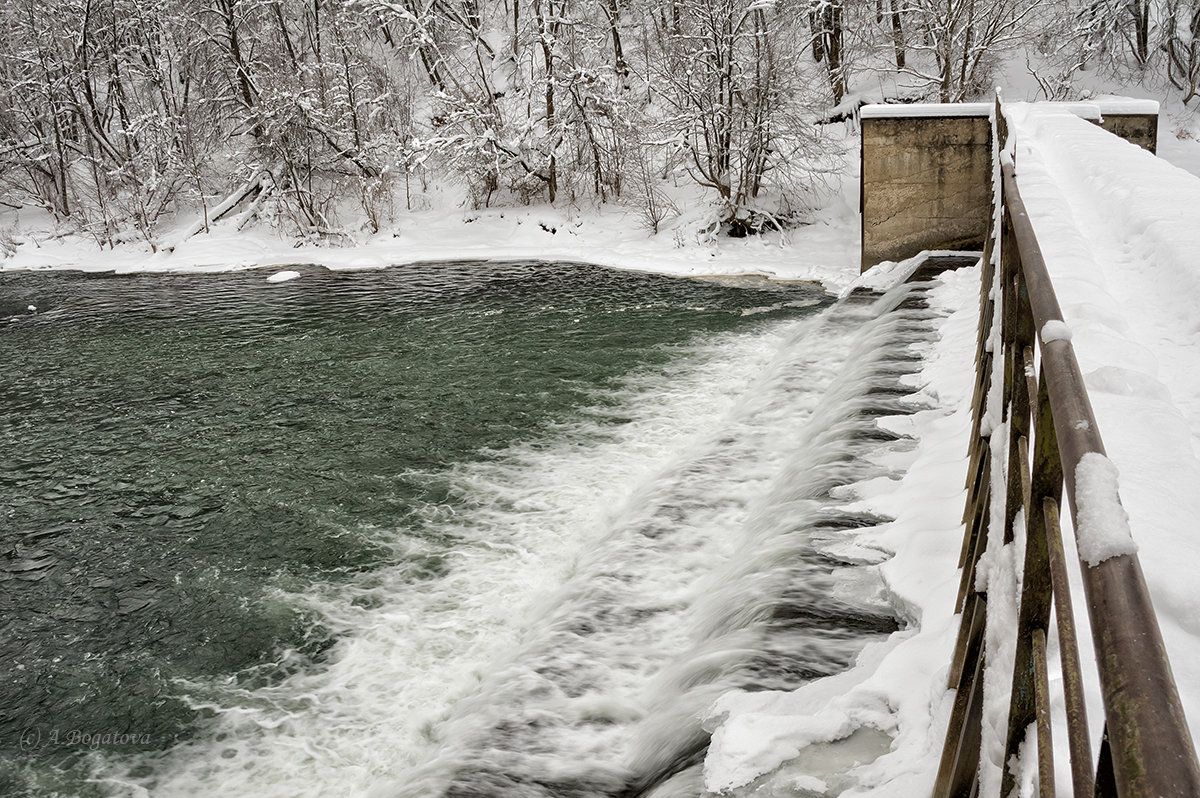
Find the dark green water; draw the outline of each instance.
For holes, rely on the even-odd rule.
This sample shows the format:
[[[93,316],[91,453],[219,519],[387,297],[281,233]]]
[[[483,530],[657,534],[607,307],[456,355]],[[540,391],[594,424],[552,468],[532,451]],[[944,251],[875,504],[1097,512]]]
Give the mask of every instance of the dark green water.
[[[91,747],[118,754],[165,748],[192,733],[199,715],[179,701],[179,678],[241,673],[247,684],[279,679],[286,670],[257,667],[295,648],[297,668],[319,660],[331,634],[273,595],[378,567],[397,556],[377,530],[425,536],[424,509],[460,503],[436,474],[567,422],[632,371],[661,367],[696,337],[748,329],[811,311],[796,307],[823,297],[808,287],[722,285],[569,265],[451,263],[345,275],[309,268],[299,281],[270,285],[261,272],[197,277],[0,273],[0,747],[0,794],[24,791],[32,768],[71,767]],[[436,576],[444,566],[436,555],[426,555],[414,573]],[[90,747],[82,734],[109,735]]]

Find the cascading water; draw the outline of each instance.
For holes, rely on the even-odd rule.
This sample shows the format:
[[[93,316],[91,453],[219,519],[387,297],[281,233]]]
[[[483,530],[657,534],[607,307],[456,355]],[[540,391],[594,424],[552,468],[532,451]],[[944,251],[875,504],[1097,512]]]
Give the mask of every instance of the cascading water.
[[[486,459],[406,475],[442,498],[415,504],[421,537],[372,529],[373,542],[391,551],[391,564],[335,580],[275,588],[275,600],[315,615],[335,642],[318,664],[287,650],[271,668],[255,667],[239,677],[186,677],[178,682],[192,708],[207,717],[202,732],[165,751],[130,757],[96,756],[93,782],[108,794],[289,796],[343,794],[411,797],[694,796],[702,792],[700,768],[709,738],[701,719],[714,698],[729,690],[785,690],[846,668],[867,641],[895,630],[898,623],[872,567],[887,554],[855,544],[855,531],[881,521],[856,511],[846,485],[888,473],[870,456],[876,449],[907,444],[875,423],[880,417],[911,412],[905,379],[920,363],[913,346],[931,334],[921,284],[908,284],[880,296],[859,292],[810,318],[771,322],[753,332],[712,335],[677,347],[671,360],[597,392],[586,411],[525,443],[510,443]]]
[[[726,689],[787,689],[845,668],[868,639],[898,627],[867,573],[851,574],[857,564],[881,560],[882,552],[852,551],[845,532],[879,520],[842,510],[836,489],[879,472],[862,455],[892,436],[875,426],[876,418],[912,410],[897,399],[907,391],[898,382],[917,360],[909,345],[925,336],[928,313],[919,306],[897,309],[914,290],[906,286],[879,300],[859,296],[787,331],[775,354],[713,429],[691,440],[628,498],[502,667],[491,672],[473,698],[454,707],[436,731],[441,748],[434,759],[396,782],[401,796],[686,796],[700,793],[699,765],[709,736],[699,722],[707,706]]]

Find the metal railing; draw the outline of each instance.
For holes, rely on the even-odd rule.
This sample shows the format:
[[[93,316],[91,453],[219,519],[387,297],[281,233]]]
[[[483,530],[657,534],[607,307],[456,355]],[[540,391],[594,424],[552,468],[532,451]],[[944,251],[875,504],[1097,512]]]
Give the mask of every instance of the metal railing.
[[[1010,766],[1032,723],[1036,731],[1037,772],[1039,796],[1055,796],[1047,647],[1052,607],[1058,635],[1073,795],[1078,798],[1097,796],[1200,796],[1200,769],[1137,556],[1125,553],[1092,565],[1079,561],[1105,714],[1098,761],[1094,761],[1083,692],[1084,674],[1080,661],[1058,510],[1064,483],[1073,518],[1080,517],[1074,472],[1084,454],[1105,452],[1070,338],[1036,333],[1063,319],[1036,237],[1020,195],[1015,167],[1010,160],[1000,166],[1001,227],[984,254],[973,423],[971,435],[958,608],[962,617],[948,681],[955,700],[934,790],[935,798],[978,795],[983,711],[984,637],[988,595],[976,589],[976,569],[986,547],[994,503],[1006,543],[1020,533],[1018,517],[1023,511],[1026,540],[1011,693],[1001,796],[1010,795],[1017,779]],[[984,415],[996,365],[1003,376],[1003,407],[1007,442],[1005,462],[994,462]],[[1002,146],[1007,137],[1001,105],[997,99],[994,128]],[[1003,495],[993,495],[993,470],[1004,469]],[[1000,302],[999,344],[992,336],[996,301]],[[990,250],[998,246],[999,280]]]

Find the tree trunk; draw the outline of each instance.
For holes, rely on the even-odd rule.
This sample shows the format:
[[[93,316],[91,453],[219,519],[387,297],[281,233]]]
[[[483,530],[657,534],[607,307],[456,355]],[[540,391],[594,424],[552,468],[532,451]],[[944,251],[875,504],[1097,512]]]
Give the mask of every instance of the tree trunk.
[[[555,65],[552,40],[557,31],[558,23],[555,18],[554,0],[548,0],[547,13],[543,13],[543,7],[540,0],[534,0],[534,12],[536,17],[544,62],[545,78],[545,122],[549,146],[547,174],[545,176],[550,203],[554,203],[557,193],[557,169],[555,136],[554,131],[556,123],[555,114]]]
[[[823,10],[823,23],[824,45],[834,104],[840,104],[845,94],[846,86],[842,55],[844,38],[842,24],[842,0],[827,0]]]
[[[624,56],[619,27],[620,10],[618,0],[607,0],[604,10],[607,18],[613,45],[614,57],[614,70],[619,77],[624,78],[628,76],[629,69]]]
[[[271,5],[278,28],[281,40],[284,44],[292,70],[298,72],[299,65],[297,55],[289,34],[282,11],[282,7],[279,0],[275,0]]]
[[[900,7],[901,0],[891,0],[891,11],[890,15],[891,19],[893,43],[895,52],[895,62],[898,69],[904,69],[906,61],[906,52]]]
[[[824,34],[820,18],[815,10],[808,13],[812,42],[813,60],[819,63],[823,61],[825,57],[824,40]]]
[[[1150,27],[1150,9],[1148,0],[1129,0],[1127,7],[1132,18],[1133,30],[1133,36],[1131,41],[1132,53],[1136,62],[1139,67],[1146,67],[1150,57],[1149,37]]]
[[[519,27],[520,15],[520,0],[513,0],[512,12],[513,28],[513,55],[514,61],[519,60],[520,54],[520,47],[519,43],[520,31]]]
[[[218,8],[225,27],[226,49],[234,70],[234,88],[247,114],[253,116],[256,105],[256,95],[243,54],[236,18],[236,9],[238,0],[217,0]],[[263,132],[259,123],[255,120],[250,131],[255,139],[261,139]]]

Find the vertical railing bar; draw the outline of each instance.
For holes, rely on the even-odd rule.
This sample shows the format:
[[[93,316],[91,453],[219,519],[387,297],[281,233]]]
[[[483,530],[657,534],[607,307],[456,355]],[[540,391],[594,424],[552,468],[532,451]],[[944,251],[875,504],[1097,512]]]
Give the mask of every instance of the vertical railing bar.
[[[1003,384],[1003,403],[1001,421],[1008,421],[1013,399],[1015,361],[1017,350],[1014,344],[1016,339],[1017,321],[1016,323],[1018,297],[1013,289],[1015,277],[1022,269],[1019,261],[1020,253],[1014,242],[1011,224],[1003,224],[1002,230],[1000,296],[997,300],[1001,302],[1001,321],[1000,340],[1002,348],[1003,366],[1002,374]]]
[[[1021,435],[1017,440],[1019,487],[1020,498],[1019,509],[1024,511],[1025,522],[1028,526],[1031,495],[1031,483],[1029,465],[1029,441],[1025,435]]]
[[[1076,629],[1057,502],[1053,498],[1045,497],[1042,504],[1043,516],[1045,520],[1049,562],[1053,588],[1055,616],[1058,631],[1061,669],[1067,723],[1068,745],[1072,774],[1074,798],[1090,798],[1094,790],[1094,772]]]
[[[1025,554],[1022,587],[1016,635],[1016,655],[1014,661],[1004,762],[1008,763],[1018,750],[1028,727],[1035,719],[1035,680],[1031,635],[1034,629],[1048,630],[1052,603],[1052,576],[1049,563],[1047,532],[1041,507],[1044,497],[1058,498],[1062,480],[1052,416],[1044,386],[1034,375],[1034,354],[1032,346],[1024,346],[1019,361],[1024,395],[1034,414],[1034,452],[1031,463],[1027,452],[1023,451],[1022,485],[1026,522]],[[1006,766],[1002,784],[1002,794],[1008,794],[1015,784],[1015,774]]]
[[[990,458],[981,457],[976,468],[975,479],[970,483],[961,523],[966,524],[958,565],[961,568],[965,566],[973,546],[976,523],[980,504],[989,487],[987,482],[990,478]],[[961,605],[961,597],[957,605]]]
[[[970,448],[967,473],[968,478],[965,484],[968,492],[967,499],[964,505],[964,511],[962,522],[966,522],[973,511],[973,504],[983,485],[980,478],[987,456],[988,443],[987,439],[978,435]]]
[[[969,442],[974,443],[978,437],[988,388],[990,384],[990,370],[984,362],[987,344],[991,331],[993,310],[992,301],[989,297],[991,287],[988,283],[989,275],[984,274],[981,280],[980,313],[977,335],[976,357],[975,361],[976,371],[972,401],[972,436]]]
[[[969,546],[966,559],[962,566],[959,591],[956,601],[956,610],[961,611],[974,583],[976,567],[986,545],[986,539],[990,526],[991,462],[989,457],[985,462],[982,478],[985,484],[976,500],[973,517],[968,528],[967,542]]]
[[[963,677],[968,670],[967,666],[970,652],[975,642],[982,638],[982,630],[985,618],[986,594],[976,592],[971,590],[963,608],[956,645],[948,677],[948,688],[957,689]]]
[[[1039,405],[1039,390],[1040,382],[1038,377],[1035,373],[1035,360],[1032,347],[1027,345],[1022,352],[1022,362],[1024,373],[1024,382],[1026,390],[1026,396],[1031,412],[1031,416],[1035,416]],[[1036,416],[1033,423],[1036,429]]]
[[[972,647],[970,667],[956,692],[954,710],[942,754],[933,794],[937,798],[954,798],[974,794],[978,787],[977,775],[982,733],[983,671],[982,641],[978,639]],[[981,601],[977,611],[986,612],[985,603]]]
[[[991,336],[991,318],[994,314],[994,302],[990,299],[981,300],[981,307],[976,357],[976,375],[972,398],[972,424],[968,447],[969,453],[969,463],[967,473],[967,484],[969,485],[972,471],[978,460],[987,450],[985,437],[982,433],[982,423],[991,384],[993,352],[986,351],[987,343]]]
[[[1023,435],[1018,441],[1018,455],[1022,498],[1026,521],[1025,554],[1016,634],[1016,647],[1012,671],[1008,721],[1003,764],[1001,795],[1009,795],[1015,786],[1017,774],[1008,765],[1019,752],[1019,748],[1029,726],[1037,718],[1036,675],[1036,663],[1032,646],[1032,634],[1040,629],[1044,633],[1049,613],[1050,585],[1045,553],[1044,535],[1039,539],[1040,527],[1033,521],[1029,503],[1031,493],[1028,442]]]
[[[1091,798],[1094,785],[1094,774],[1078,647],[1077,635],[1058,510],[1063,484],[1063,473],[1053,415],[1044,369],[1040,368],[1035,381],[1036,393],[1034,397],[1036,441],[1033,469],[1035,486],[1032,503],[1038,504],[1031,520],[1031,534],[1040,522],[1042,539],[1046,547],[1046,562],[1059,638],[1060,660],[1067,727],[1067,745],[1071,767],[1074,798]],[[1026,354],[1028,380],[1032,369],[1032,351]]]
[[[967,521],[974,509],[974,502],[983,486],[981,475],[988,452],[988,440],[981,436],[976,439],[971,448],[968,469],[968,479],[965,485],[968,492],[964,508],[963,522]]]
[[[1050,702],[1046,646],[1046,631],[1042,628],[1035,628],[1031,636],[1034,676],[1037,740],[1038,782],[1038,791],[1040,798],[1054,798],[1055,794],[1053,755],[1050,715]]]

